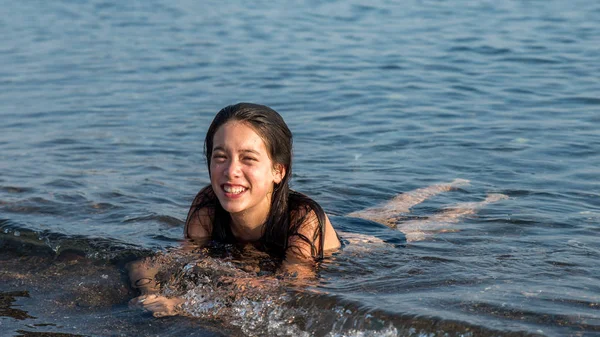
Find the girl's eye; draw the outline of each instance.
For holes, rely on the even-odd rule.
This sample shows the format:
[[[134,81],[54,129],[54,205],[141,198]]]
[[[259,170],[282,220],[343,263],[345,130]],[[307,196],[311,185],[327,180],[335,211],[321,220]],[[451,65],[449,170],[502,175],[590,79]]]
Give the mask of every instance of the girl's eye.
[[[224,155],[220,154],[214,154],[212,157],[213,159],[218,160],[224,160],[226,157]]]
[[[246,161],[252,162],[253,161],[257,161],[257,159],[253,157],[244,157],[243,160]]]

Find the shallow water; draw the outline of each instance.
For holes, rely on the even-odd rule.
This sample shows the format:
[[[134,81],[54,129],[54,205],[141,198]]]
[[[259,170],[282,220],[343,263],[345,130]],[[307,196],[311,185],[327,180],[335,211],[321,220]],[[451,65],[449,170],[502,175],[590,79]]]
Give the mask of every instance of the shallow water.
[[[506,335],[587,336],[600,335],[599,293],[600,151],[600,5],[595,1],[374,1],[368,5],[355,1],[306,1],[293,4],[174,1],[168,2],[62,1],[46,2],[10,2],[2,5],[0,56],[0,265],[0,327],[16,336],[47,332],[80,335],[123,335],[244,334],[243,324],[253,323],[251,314],[239,325],[185,317],[154,319],[125,305],[133,295],[122,273],[125,261],[178,245],[187,208],[196,192],[209,181],[202,154],[203,137],[214,114],[225,105],[245,100],[270,105],[283,115],[295,135],[293,188],[316,198],[331,216],[335,227],[344,232],[374,235],[384,243],[351,244],[319,267],[320,282],[284,311],[313,323],[287,324],[312,335],[426,335],[499,336]],[[460,178],[472,183],[428,199],[403,216],[417,225],[460,203],[482,201],[490,193],[503,193],[510,198],[489,204],[423,241],[405,243],[400,232],[344,215],[382,203],[401,193]],[[87,290],[98,297],[80,299]],[[272,315],[273,327],[285,324]],[[18,309],[33,317],[19,319]]]

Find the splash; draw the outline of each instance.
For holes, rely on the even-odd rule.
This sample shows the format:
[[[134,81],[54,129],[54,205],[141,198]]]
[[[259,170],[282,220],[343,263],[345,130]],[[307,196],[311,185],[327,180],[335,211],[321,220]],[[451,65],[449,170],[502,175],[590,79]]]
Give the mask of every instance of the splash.
[[[364,321],[365,314],[355,308],[349,309],[319,290],[317,280],[301,280],[277,270],[276,263],[264,254],[254,251],[239,255],[234,250],[216,257],[211,254],[209,249],[199,249],[192,252],[172,251],[154,256],[152,262],[158,270],[156,277],[160,284],[160,295],[172,298],[176,296],[185,300],[180,309],[180,315],[218,322],[237,330],[248,336],[354,336],[388,336],[397,335],[394,327],[383,327],[380,322],[377,329],[359,329],[339,323]]]

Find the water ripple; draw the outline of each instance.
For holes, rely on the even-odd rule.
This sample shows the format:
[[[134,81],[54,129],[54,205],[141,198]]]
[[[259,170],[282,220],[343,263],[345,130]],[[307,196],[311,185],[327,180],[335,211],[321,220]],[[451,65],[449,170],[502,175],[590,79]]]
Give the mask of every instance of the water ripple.
[[[121,242],[157,250],[175,244],[192,197],[209,179],[202,153],[204,132],[218,109],[239,101],[263,102],[281,112],[295,135],[293,188],[311,195],[328,211],[337,229],[376,237],[368,246],[349,245],[320,270],[332,295],[306,299],[305,308],[349,306],[350,316],[330,311],[328,327],[340,326],[339,335],[368,334],[359,327],[375,315],[388,334],[433,334],[440,325],[456,335],[482,331],[481,335],[581,335],[597,333],[598,256],[597,236],[600,207],[597,176],[600,165],[598,57],[600,6],[592,0],[480,2],[390,1],[308,1],[291,4],[260,2],[133,2],[101,1],[75,2],[61,1],[37,3],[15,2],[7,4],[0,50],[0,102],[0,211],[7,220],[19,224],[18,233],[47,231],[84,240],[99,237],[107,241],[97,249],[110,251]],[[511,197],[452,223],[429,241],[406,244],[402,233],[343,216],[384,202],[401,193],[458,178],[469,179],[472,185],[427,200],[402,216],[407,221],[426,221],[461,203],[478,202],[491,192]],[[190,332],[165,329],[166,335]],[[64,326],[81,325],[70,320]]]

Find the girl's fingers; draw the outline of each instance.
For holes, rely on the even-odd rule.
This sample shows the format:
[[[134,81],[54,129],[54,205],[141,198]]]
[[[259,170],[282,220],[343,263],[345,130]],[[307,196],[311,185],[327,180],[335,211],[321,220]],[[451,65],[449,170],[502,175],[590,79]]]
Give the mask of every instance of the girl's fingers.
[[[155,302],[160,298],[163,297],[153,294],[147,294],[149,295],[145,295],[138,297],[142,299],[139,300],[139,302],[145,305],[148,304]]]
[[[147,298],[147,295],[143,295],[132,299],[129,301],[129,305],[133,307],[142,307]]]
[[[130,301],[130,305],[139,307],[144,310],[152,312],[154,317],[158,317],[171,316],[176,314],[174,309],[175,305],[174,301],[163,296],[156,295],[152,294],[153,295],[145,295],[135,298]]]
[[[157,308],[164,307],[168,299],[161,296],[151,295],[147,297],[146,298],[142,304],[144,308],[150,310],[155,311],[154,308]]]

